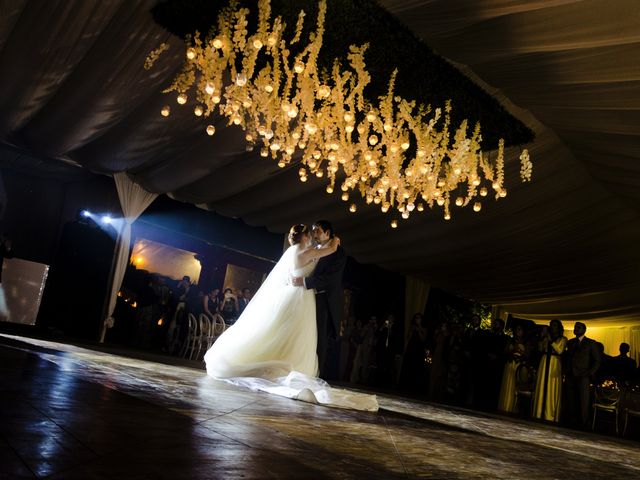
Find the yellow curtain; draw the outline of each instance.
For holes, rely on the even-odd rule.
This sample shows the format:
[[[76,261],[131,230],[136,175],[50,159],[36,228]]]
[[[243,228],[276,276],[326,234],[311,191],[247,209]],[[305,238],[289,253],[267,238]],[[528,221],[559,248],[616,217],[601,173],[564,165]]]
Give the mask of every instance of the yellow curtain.
[[[406,279],[405,302],[405,344],[408,339],[411,325],[411,319],[415,313],[419,313],[423,314],[425,310],[430,288],[430,285],[423,281],[415,277],[407,276]]]

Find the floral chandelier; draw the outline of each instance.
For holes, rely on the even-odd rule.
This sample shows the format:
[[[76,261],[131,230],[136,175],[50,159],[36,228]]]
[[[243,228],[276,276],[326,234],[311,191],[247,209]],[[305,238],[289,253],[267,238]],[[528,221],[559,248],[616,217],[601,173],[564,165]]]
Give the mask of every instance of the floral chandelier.
[[[271,21],[270,0],[258,0],[258,25],[254,35],[247,31],[249,10],[232,4],[219,13],[216,26],[204,40],[198,32],[186,39],[186,59],[182,70],[164,93],[177,92],[177,104],[186,105],[191,95],[194,100],[193,114],[206,118],[217,114],[225,117],[229,125],[240,126],[246,133],[247,151],[259,146],[261,156],[274,158],[281,169],[293,162],[299,164],[299,179],[303,182],[314,176],[327,182],[326,191],[331,194],[338,188],[351,213],[358,210],[353,198],[359,196],[368,204],[376,204],[383,213],[396,209],[405,220],[413,212],[442,207],[446,221],[451,218],[451,202],[460,207],[471,205],[475,212],[481,211],[481,197],[487,197],[491,189],[496,200],[508,195],[504,183],[504,140],[500,139],[494,161],[482,151],[479,122],[470,132],[467,119],[454,129],[450,121],[451,103],[436,109],[394,95],[396,71],[391,76],[387,92],[374,104],[365,98],[364,91],[371,79],[363,59],[368,45],[350,47],[347,69],[336,59],[330,72],[319,70],[317,60],[323,41],[326,0],[320,0],[316,29],[310,33],[306,46],[300,45],[305,13],[300,11],[293,36],[288,40],[284,37],[285,25],[280,16]],[[520,154],[522,182],[531,180],[532,166],[527,149]],[[148,55],[145,68],[150,69],[159,56],[170,47],[163,44]],[[208,135],[215,135],[215,125],[209,124],[204,128]],[[160,112],[165,117],[170,115],[170,106],[164,106]],[[390,225],[395,228],[399,225],[394,218]]]

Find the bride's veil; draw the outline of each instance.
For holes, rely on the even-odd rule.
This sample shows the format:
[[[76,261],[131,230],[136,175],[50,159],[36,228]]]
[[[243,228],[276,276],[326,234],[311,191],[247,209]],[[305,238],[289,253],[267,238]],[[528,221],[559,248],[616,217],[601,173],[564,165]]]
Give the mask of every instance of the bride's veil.
[[[296,245],[289,247],[284,253],[252,298],[239,318],[236,323],[240,322],[244,317],[251,316],[255,313],[264,312],[274,294],[287,285],[290,281],[289,277],[293,267]]]

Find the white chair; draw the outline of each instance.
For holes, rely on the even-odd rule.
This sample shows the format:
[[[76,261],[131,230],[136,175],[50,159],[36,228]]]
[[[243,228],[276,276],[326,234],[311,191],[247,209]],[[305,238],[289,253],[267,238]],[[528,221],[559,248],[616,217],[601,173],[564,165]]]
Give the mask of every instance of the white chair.
[[[212,335],[212,324],[210,319],[205,313],[201,313],[198,320],[197,345],[197,352],[192,351],[192,357],[195,352],[195,359],[199,359],[204,344],[205,345],[207,350],[208,348],[209,337]]]
[[[191,358],[197,340],[198,334],[197,322],[195,317],[192,313],[188,313],[188,331],[182,347],[182,350],[180,355],[182,358],[186,358],[187,352],[191,352],[189,358]]]
[[[226,329],[227,327],[223,317],[217,313],[212,317],[213,327],[213,333],[211,341],[212,344]]]
[[[615,430],[617,435],[619,432],[619,406],[622,393],[617,383],[613,380],[609,380],[606,385],[599,385],[595,387],[595,397],[593,405],[593,411],[592,430],[595,430],[596,420],[596,416],[598,411],[608,412],[614,414]]]

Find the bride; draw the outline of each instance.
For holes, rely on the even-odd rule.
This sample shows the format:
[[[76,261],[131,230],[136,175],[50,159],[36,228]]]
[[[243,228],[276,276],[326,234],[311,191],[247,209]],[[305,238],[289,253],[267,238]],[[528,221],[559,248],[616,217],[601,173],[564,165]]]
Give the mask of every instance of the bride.
[[[205,355],[207,373],[211,376],[234,384],[291,398],[340,407],[374,411],[378,410],[377,397],[329,387],[327,383],[318,378],[318,362],[316,353],[317,335],[315,297],[314,291],[294,286],[289,283],[290,276],[305,277],[312,273],[318,259],[333,254],[339,245],[339,239],[335,238],[323,247],[313,249],[309,229],[305,224],[291,226],[288,238],[290,245],[236,322],[221,335]]]

